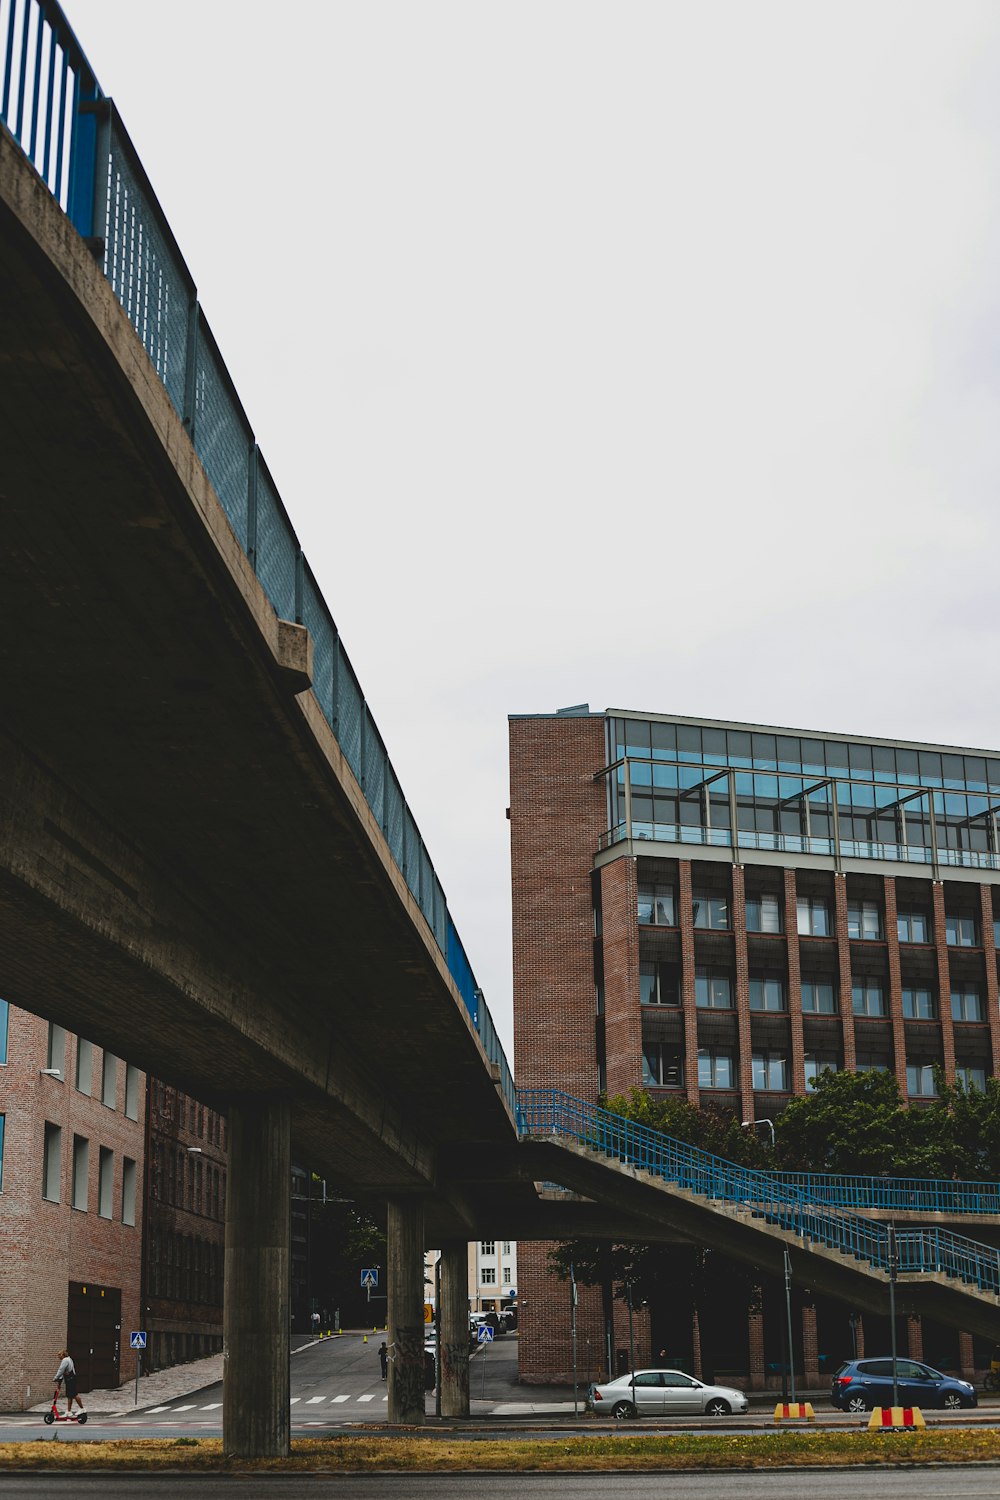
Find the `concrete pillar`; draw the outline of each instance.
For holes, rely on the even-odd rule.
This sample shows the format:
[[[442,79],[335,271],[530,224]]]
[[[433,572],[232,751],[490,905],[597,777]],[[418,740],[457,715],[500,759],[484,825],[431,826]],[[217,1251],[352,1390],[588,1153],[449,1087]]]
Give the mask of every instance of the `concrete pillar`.
[[[440,1268],[440,1338],[438,1376],[440,1383],[440,1409],[442,1417],[468,1417],[470,1413],[468,1272],[468,1248],[466,1242],[449,1242],[441,1247]]]
[[[389,1201],[387,1217],[387,1274],[389,1354],[388,1381],[388,1421],[411,1425],[423,1424],[425,1419],[424,1360],[424,1213],[422,1201],[414,1197]]]
[[[227,1457],[284,1457],[290,1453],[289,1333],[290,1329],[290,1107],[287,1099],[268,1096],[231,1103],[228,1114],[229,1153],[224,1264],[224,1369],[223,1444]]]

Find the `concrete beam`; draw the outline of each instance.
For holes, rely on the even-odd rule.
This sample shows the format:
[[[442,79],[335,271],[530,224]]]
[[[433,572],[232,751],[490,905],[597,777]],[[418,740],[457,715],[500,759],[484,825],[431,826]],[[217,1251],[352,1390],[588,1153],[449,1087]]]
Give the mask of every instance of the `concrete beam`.
[[[470,1413],[468,1276],[468,1248],[466,1242],[450,1242],[441,1246],[440,1271],[440,1343],[438,1353],[438,1377],[441,1395],[441,1415],[445,1417],[468,1417]]]
[[[291,1181],[290,1108],[287,1098],[268,1097],[231,1102],[229,1110],[229,1153],[224,1274],[224,1371],[223,1442],[225,1455],[235,1457],[285,1457],[290,1453],[290,1199]]]
[[[389,1200],[387,1216],[387,1278],[389,1347],[388,1394],[388,1416],[390,1422],[411,1425],[422,1425],[425,1419],[423,1306],[424,1302],[424,1206],[420,1197]]]

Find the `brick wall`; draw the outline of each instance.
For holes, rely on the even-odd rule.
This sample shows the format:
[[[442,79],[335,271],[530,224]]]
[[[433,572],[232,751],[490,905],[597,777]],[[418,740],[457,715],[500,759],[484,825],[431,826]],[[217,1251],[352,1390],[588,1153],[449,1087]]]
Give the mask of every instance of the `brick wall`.
[[[636,859],[628,857],[613,862],[602,869],[603,948],[607,1090],[609,1094],[625,1094],[642,1085],[642,1018],[639,1000],[639,943],[638,939]]]
[[[139,1296],[142,1231],[144,1152],[144,1078],[139,1077],[137,1121],[125,1117],[125,1062],[118,1061],[115,1108],[101,1103],[102,1049],[93,1047],[91,1095],[76,1090],[77,1038],[66,1035],[62,1080],[40,1074],[47,1063],[48,1022],[11,1006],[9,1018],[8,1064],[0,1070],[5,1130],[3,1192],[0,1198],[0,1275],[4,1289],[4,1309],[0,1324],[0,1406],[8,1411],[27,1408],[50,1395],[59,1352],[67,1340],[68,1287],[70,1280],[122,1290],[122,1338],[120,1378],[124,1381],[134,1374],[134,1354],[127,1348],[129,1330],[142,1327]],[[45,1121],[61,1128],[60,1201],[45,1201],[42,1196]],[[74,1135],[90,1142],[86,1210],[72,1208]],[[110,1219],[97,1213],[101,1146],[114,1152]],[[127,1157],[136,1163],[135,1226],[122,1224],[123,1161]]]

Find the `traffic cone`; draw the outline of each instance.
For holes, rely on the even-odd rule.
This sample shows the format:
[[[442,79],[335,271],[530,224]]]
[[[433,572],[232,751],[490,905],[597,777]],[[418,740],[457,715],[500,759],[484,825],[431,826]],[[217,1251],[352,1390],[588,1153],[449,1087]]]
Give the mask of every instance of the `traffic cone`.
[[[363,1336],[363,1343],[368,1343],[367,1334]]]

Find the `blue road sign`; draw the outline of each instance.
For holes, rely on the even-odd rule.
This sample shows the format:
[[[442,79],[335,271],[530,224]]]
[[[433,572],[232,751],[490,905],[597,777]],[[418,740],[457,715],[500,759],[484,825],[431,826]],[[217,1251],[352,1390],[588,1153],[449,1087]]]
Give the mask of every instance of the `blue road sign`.
[[[147,1344],[147,1333],[144,1331],[131,1331],[130,1336],[130,1348],[135,1349],[142,1350],[146,1348]]]
[[[360,1284],[362,1288],[371,1287],[377,1287],[379,1278],[378,1267],[374,1268],[365,1268],[361,1269]]]
[[[477,1330],[477,1340],[480,1345],[494,1341],[494,1329],[489,1324],[480,1324]]]

